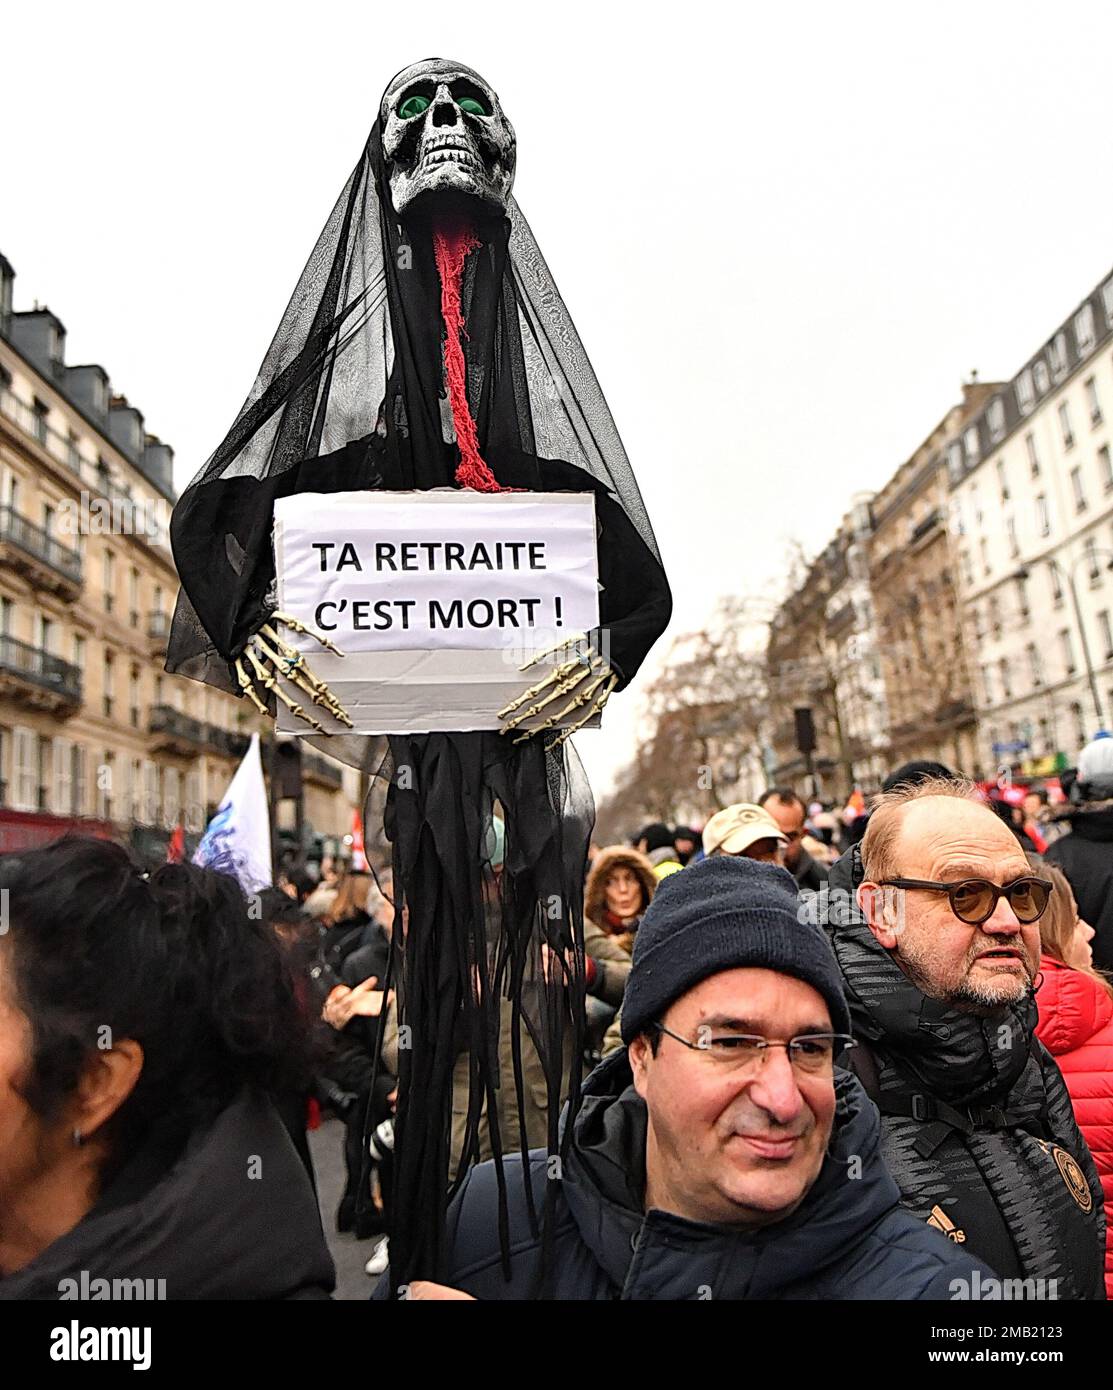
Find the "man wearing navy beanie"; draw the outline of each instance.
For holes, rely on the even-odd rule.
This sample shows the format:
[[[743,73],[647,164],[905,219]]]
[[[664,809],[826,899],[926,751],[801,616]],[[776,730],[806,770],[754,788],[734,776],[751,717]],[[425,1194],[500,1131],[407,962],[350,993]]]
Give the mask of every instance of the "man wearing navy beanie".
[[[511,1261],[503,1267],[499,1237],[500,1183],[491,1163],[474,1167],[450,1207],[444,1285],[413,1284],[408,1297],[535,1298],[540,1287],[557,1299],[971,1299],[996,1282],[986,1267],[899,1206],[899,1190],[880,1158],[878,1113],[855,1077],[836,1065],[850,1043],[848,1009],[834,955],[820,928],[798,919],[796,881],[782,868],[745,858],[714,856],[664,880],[639,926],[623,1009],[622,1034],[628,1048],[607,1058],[591,1075],[560,1156],[540,1151],[503,1160],[507,1169],[526,1164],[537,1210],[551,1201],[547,1235],[532,1220],[522,1172],[507,1171],[504,1189]]]

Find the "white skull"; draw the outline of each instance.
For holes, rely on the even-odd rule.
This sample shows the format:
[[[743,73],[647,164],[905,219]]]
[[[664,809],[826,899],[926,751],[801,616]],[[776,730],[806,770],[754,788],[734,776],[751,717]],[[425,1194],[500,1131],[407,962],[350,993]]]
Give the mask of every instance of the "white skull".
[[[516,137],[495,92],[477,73],[461,64],[441,59],[428,59],[405,68],[391,81],[381,103],[382,147],[388,166],[392,201],[396,214],[403,215],[418,199],[434,193],[450,193],[478,199],[489,208],[504,213],[514,178]]]

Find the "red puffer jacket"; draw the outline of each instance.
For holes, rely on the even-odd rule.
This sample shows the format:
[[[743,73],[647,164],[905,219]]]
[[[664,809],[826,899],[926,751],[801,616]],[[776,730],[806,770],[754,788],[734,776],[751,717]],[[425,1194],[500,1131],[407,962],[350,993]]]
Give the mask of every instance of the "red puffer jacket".
[[[1079,1127],[1098,1167],[1105,1196],[1106,1226],[1106,1296],[1113,1300],[1113,1109],[1113,999],[1090,976],[1066,966],[1045,954],[1041,957],[1042,984],[1036,996],[1040,1015],[1036,1035],[1054,1056],[1065,1079]]]

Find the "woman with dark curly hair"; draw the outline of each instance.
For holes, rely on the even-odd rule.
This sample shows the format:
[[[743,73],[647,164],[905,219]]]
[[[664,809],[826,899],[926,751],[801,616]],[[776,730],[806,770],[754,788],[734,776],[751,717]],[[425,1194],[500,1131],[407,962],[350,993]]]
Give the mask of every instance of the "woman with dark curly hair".
[[[143,1286],[168,1299],[328,1298],[335,1276],[311,1185],[269,1097],[305,1088],[304,1032],[291,981],[272,933],[230,877],[184,864],[165,865],[147,877],[116,844],[77,838],[0,860],[6,930],[0,936],[0,1299],[135,1296],[111,1291]]]

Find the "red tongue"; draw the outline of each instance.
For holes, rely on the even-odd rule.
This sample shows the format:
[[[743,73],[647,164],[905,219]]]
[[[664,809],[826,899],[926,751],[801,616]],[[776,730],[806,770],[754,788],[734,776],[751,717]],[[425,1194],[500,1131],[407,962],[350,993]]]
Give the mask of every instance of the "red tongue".
[[[454,476],[458,485],[486,492],[504,491],[479,453],[477,430],[468,406],[466,391],[466,365],[461,343],[461,334],[467,334],[461,307],[461,281],[467,255],[482,244],[470,226],[461,221],[437,227],[433,232],[435,259],[441,283],[441,309],[445,327],[444,356],[449,397],[461,459]]]

